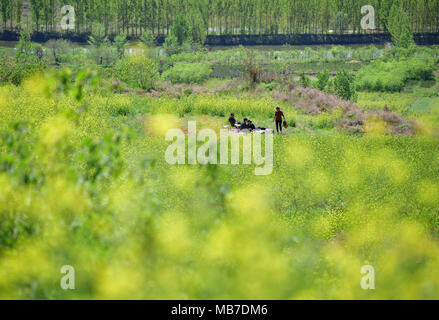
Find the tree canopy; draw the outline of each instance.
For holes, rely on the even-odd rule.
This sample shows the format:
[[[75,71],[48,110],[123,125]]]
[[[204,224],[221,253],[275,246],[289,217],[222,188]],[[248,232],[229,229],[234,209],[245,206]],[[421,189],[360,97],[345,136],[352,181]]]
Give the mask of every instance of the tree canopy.
[[[2,0],[0,5],[2,26],[4,30],[17,30],[27,22],[23,17],[23,6],[29,4],[32,12],[28,28],[40,31],[61,31],[59,26],[61,6],[68,4],[75,8],[75,32],[91,32],[97,23],[102,24],[106,34],[115,34],[125,33],[130,36],[139,36],[147,30],[156,35],[169,35],[177,20],[182,16],[189,27],[189,35],[198,42],[202,42],[206,34],[232,35],[237,34],[294,34],[301,33],[324,34],[330,31],[356,33],[370,32],[361,29],[360,22],[362,18],[361,7],[365,5],[372,5],[375,11],[377,31],[387,31],[392,22],[390,15],[396,1],[398,8],[405,13],[404,19],[408,19],[411,32],[439,32],[439,1],[435,0],[196,0],[71,0],[67,1],[43,0]],[[176,35],[180,42],[180,37]]]

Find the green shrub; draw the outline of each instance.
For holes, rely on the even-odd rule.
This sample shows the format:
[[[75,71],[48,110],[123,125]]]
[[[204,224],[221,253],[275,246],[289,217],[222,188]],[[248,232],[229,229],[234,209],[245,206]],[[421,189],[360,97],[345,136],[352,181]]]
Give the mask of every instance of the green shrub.
[[[24,79],[32,75],[42,71],[46,68],[45,62],[34,55],[26,54],[25,58],[22,54],[19,59],[14,57],[5,55],[2,57],[0,57],[0,82],[8,82],[17,85],[21,83]]]
[[[200,83],[206,80],[209,76],[212,71],[209,64],[205,63],[196,63],[192,64],[186,63],[177,63],[174,67],[167,70],[163,73],[162,77],[174,83],[188,83],[186,84]]]
[[[116,36],[114,40],[114,45],[116,48],[118,55],[119,59],[120,58],[124,57],[125,53],[125,47],[127,43],[128,42],[126,33],[121,33],[121,34]]]
[[[388,61],[376,61],[361,69],[358,74],[356,84],[359,89],[363,90],[392,92],[401,91],[404,87],[408,80],[430,80],[434,79],[433,73],[434,71],[434,60],[430,57],[425,56],[419,57],[406,58],[398,60],[393,59]]]
[[[167,36],[163,45],[165,51],[168,56],[170,56],[181,53],[182,51],[182,47],[179,45],[177,37],[171,34],[172,35]]]
[[[114,64],[119,58],[119,54],[117,49],[114,47],[107,44],[99,46],[93,47],[91,47],[88,52],[87,50],[87,55],[91,61],[92,60],[95,63],[99,65],[106,65],[106,66]]]
[[[288,124],[291,128],[296,128],[297,124],[296,118],[294,116],[293,119],[290,115],[289,117]]]
[[[44,59],[44,54],[40,46],[34,46],[31,41],[29,30],[25,29],[21,31],[19,42],[15,53],[15,57],[11,55],[5,54],[0,58],[0,82],[9,82],[16,85],[20,84],[22,80],[34,74],[42,71],[46,66]]]
[[[311,122],[310,124],[312,128],[317,129],[330,129],[334,127],[334,123],[333,119],[330,114],[324,113],[323,113],[319,115],[311,118]]]
[[[118,79],[127,83],[128,85],[141,88],[145,90],[149,90],[154,88],[158,75],[157,66],[153,60],[146,57],[142,55],[133,55],[122,59],[115,65],[114,70],[114,74]]]
[[[355,101],[357,97],[355,87],[354,81],[354,77],[345,71],[342,71],[338,73],[334,79],[334,89],[336,94],[342,98],[346,100],[353,100]]]
[[[155,37],[151,31],[149,30],[145,30],[142,34],[140,38],[141,42],[147,46],[150,47],[154,46],[155,42]]]
[[[72,44],[68,40],[60,39],[51,39],[44,44],[47,49],[47,55],[49,59],[49,63],[57,64],[64,63],[72,60]]]
[[[433,80],[434,78],[433,72],[435,68],[433,60],[427,59],[417,58],[415,59],[405,60],[407,69],[406,72],[406,76],[407,80]]]
[[[328,70],[324,70],[323,72],[318,73],[317,78],[317,80],[315,84],[315,87],[322,91],[325,89],[328,84],[329,80],[329,74]]]
[[[305,87],[310,87],[311,85],[311,79],[303,72],[300,77],[300,83],[303,87],[307,88]]]
[[[279,88],[280,84],[276,82],[272,82],[266,83],[261,82],[260,85],[264,88],[269,91],[273,91]]]

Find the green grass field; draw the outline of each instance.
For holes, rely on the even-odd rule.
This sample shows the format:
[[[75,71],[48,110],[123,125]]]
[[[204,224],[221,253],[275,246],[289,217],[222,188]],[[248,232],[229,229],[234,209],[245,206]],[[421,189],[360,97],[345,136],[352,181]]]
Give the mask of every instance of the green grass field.
[[[158,49],[143,48],[129,55],[109,44],[83,50],[63,41],[49,43],[41,47],[21,41],[21,50],[1,49],[0,80],[0,299],[435,299],[439,299],[439,120],[438,48],[417,47],[396,52],[371,46],[351,49],[338,46],[319,49],[250,50],[243,48],[209,51],[203,49],[158,57]],[[255,165],[169,165],[164,154],[171,143],[164,138],[169,129],[188,131],[188,121],[196,121],[198,130],[209,128],[218,134],[233,111],[239,121],[247,116],[258,126],[272,128],[275,107],[281,107],[289,125],[282,135],[274,135],[273,170],[271,175],[255,176]],[[62,290],[63,266],[72,266],[75,271],[75,290]],[[363,266],[374,267],[375,290],[362,289]]]
[[[78,298],[263,299],[392,299],[398,298],[435,299],[439,298],[439,218],[439,144],[437,138],[438,96],[427,96],[420,88],[411,93],[360,93],[358,104],[366,109],[387,107],[412,119],[427,120],[415,135],[391,135],[379,130],[370,130],[361,135],[353,135],[335,127],[312,126],[312,121],[325,115],[308,115],[291,103],[278,101],[267,92],[219,96],[213,93],[153,97],[131,93],[121,94],[98,90],[89,91],[81,102],[65,95],[45,95],[47,80],[37,76],[25,81],[20,86],[6,85],[0,88],[0,124],[2,140],[0,161],[0,297],[32,299]],[[303,127],[290,128],[285,135],[274,137],[274,170],[271,176],[254,176],[254,165],[171,166],[165,162],[164,152],[168,144],[164,139],[164,134],[169,127],[185,127],[187,120],[195,120],[203,126],[217,129],[226,123],[228,113],[233,110],[240,117],[249,116],[259,124],[270,125],[273,109],[278,104]],[[75,291],[59,289],[60,269],[62,265],[73,265],[76,273]],[[376,290],[362,290],[360,286],[362,265],[373,265],[376,276]]]

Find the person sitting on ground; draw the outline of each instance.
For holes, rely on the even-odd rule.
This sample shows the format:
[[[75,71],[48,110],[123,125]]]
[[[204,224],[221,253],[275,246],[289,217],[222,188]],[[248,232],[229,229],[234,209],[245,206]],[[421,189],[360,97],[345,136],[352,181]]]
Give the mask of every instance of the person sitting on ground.
[[[253,124],[251,120],[248,120],[248,129],[253,130],[255,130],[256,129],[254,124]]]
[[[248,129],[248,119],[246,118],[244,118],[243,122],[241,124],[240,128],[241,130],[246,129]]]
[[[234,128],[236,123],[236,120],[234,116],[234,112],[233,114],[232,112],[228,120],[232,128]]]

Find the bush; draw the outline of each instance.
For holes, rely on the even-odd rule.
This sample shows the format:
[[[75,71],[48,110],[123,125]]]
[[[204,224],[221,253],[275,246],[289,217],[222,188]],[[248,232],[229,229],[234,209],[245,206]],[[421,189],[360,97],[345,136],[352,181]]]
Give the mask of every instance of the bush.
[[[303,72],[301,75],[300,80],[300,84],[304,87],[306,88],[311,86],[311,79]]]
[[[106,34],[104,25],[99,23],[95,23],[97,24],[94,24],[92,29],[92,33],[89,37],[88,43],[93,46],[96,47],[104,46],[109,44],[110,43]]]
[[[322,91],[324,91],[324,90],[328,84],[329,80],[329,74],[328,70],[324,70],[323,72],[318,73],[317,78],[315,85],[316,88]]]
[[[118,55],[119,59],[120,58],[124,57],[125,53],[125,47],[128,41],[127,39],[127,35],[125,33],[121,33],[121,34],[116,36],[114,40],[114,45],[116,48]]]
[[[334,89],[336,94],[342,98],[346,100],[353,100],[355,101],[357,97],[355,89],[354,78],[350,74],[345,71],[338,72],[334,80]]]
[[[401,91],[404,87],[408,80],[430,80],[434,79],[434,60],[429,57],[414,57],[397,60],[393,59],[387,62],[380,60],[374,62],[367,66],[362,68],[358,74],[356,84],[359,89],[363,90],[392,92]]]
[[[261,74],[260,66],[255,57],[255,51],[250,49],[243,49],[242,52],[243,59],[242,70],[244,80],[247,82],[249,87],[254,88],[256,84],[260,82],[260,78]]]
[[[188,83],[186,84],[200,83],[206,80],[209,76],[212,70],[209,64],[205,63],[196,63],[192,64],[186,63],[177,63],[174,67],[167,70],[162,74],[163,78],[170,81],[174,83]]]
[[[290,115],[289,118],[288,123],[289,127],[294,128],[296,128],[297,124],[296,118],[293,117],[292,119]]]
[[[26,78],[44,70],[47,67],[44,61],[36,56],[31,54],[21,54],[20,57],[16,57],[4,55],[5,56],[0,57],[0,82],[8,82],[17,85],[21,83]]]
[[[145,30],[142,34],[140,38],[141,42],[146,45],[146,46],[151,47],[155,45],[155,37],[151,31],[149,30]]]
[[[424,80],[426,81],[434,79],[434,70],[435,68],[433,60],[429,59],[416,58],[415,59],[406,60],[406,80]]]
[[[48,51],[49,62],[52,63],[59,65],[60,63],[64,63],[70,61],[72,58],[72,45],[70,41],[62,39],[53,39],[46,42],[45,45]]]
[[[114,70],[114,74],[118,79],[127,83],[128,85],[141,88],[145,90],[149,90],[154,88],[158,75],[157,67],[156,63],[152,60],[142,55],[131,55],[133,56],[126,57],[122,59],[115,65]]]
[[[111,65],[117,61],[119,57],[119,54],[116,48],[108,45],[101,45],[103,46],[95,47],[91,47],[89,51],[87,52],[87,56],[95,63],[99,65],[107,65],[105,66]]]
[[[323,113],[319,115],[311,118],[311,120],[310,124],[312,128],[317,129],[330,129],[334,127],[334,123],[333,119],[330,114],[324,113]]]
[[[46,66],[44,59],[43,61],[44,54],[40,46],[35,47],[32,43],[30,34],[28,29],[23,29],[20,35],[20,39],[15,53],[15,57],[7,56],[1,59],[0,66],[0,79],[4,82],[9,82],[18,85],[27,77],[43,70]]]
[[[163,45],[165,51],[168,56],[170,56],[181,53],[182,51],[182,49],[178,42],[178,41],[177,37],[171,34],[172,35],[167,36]]]

